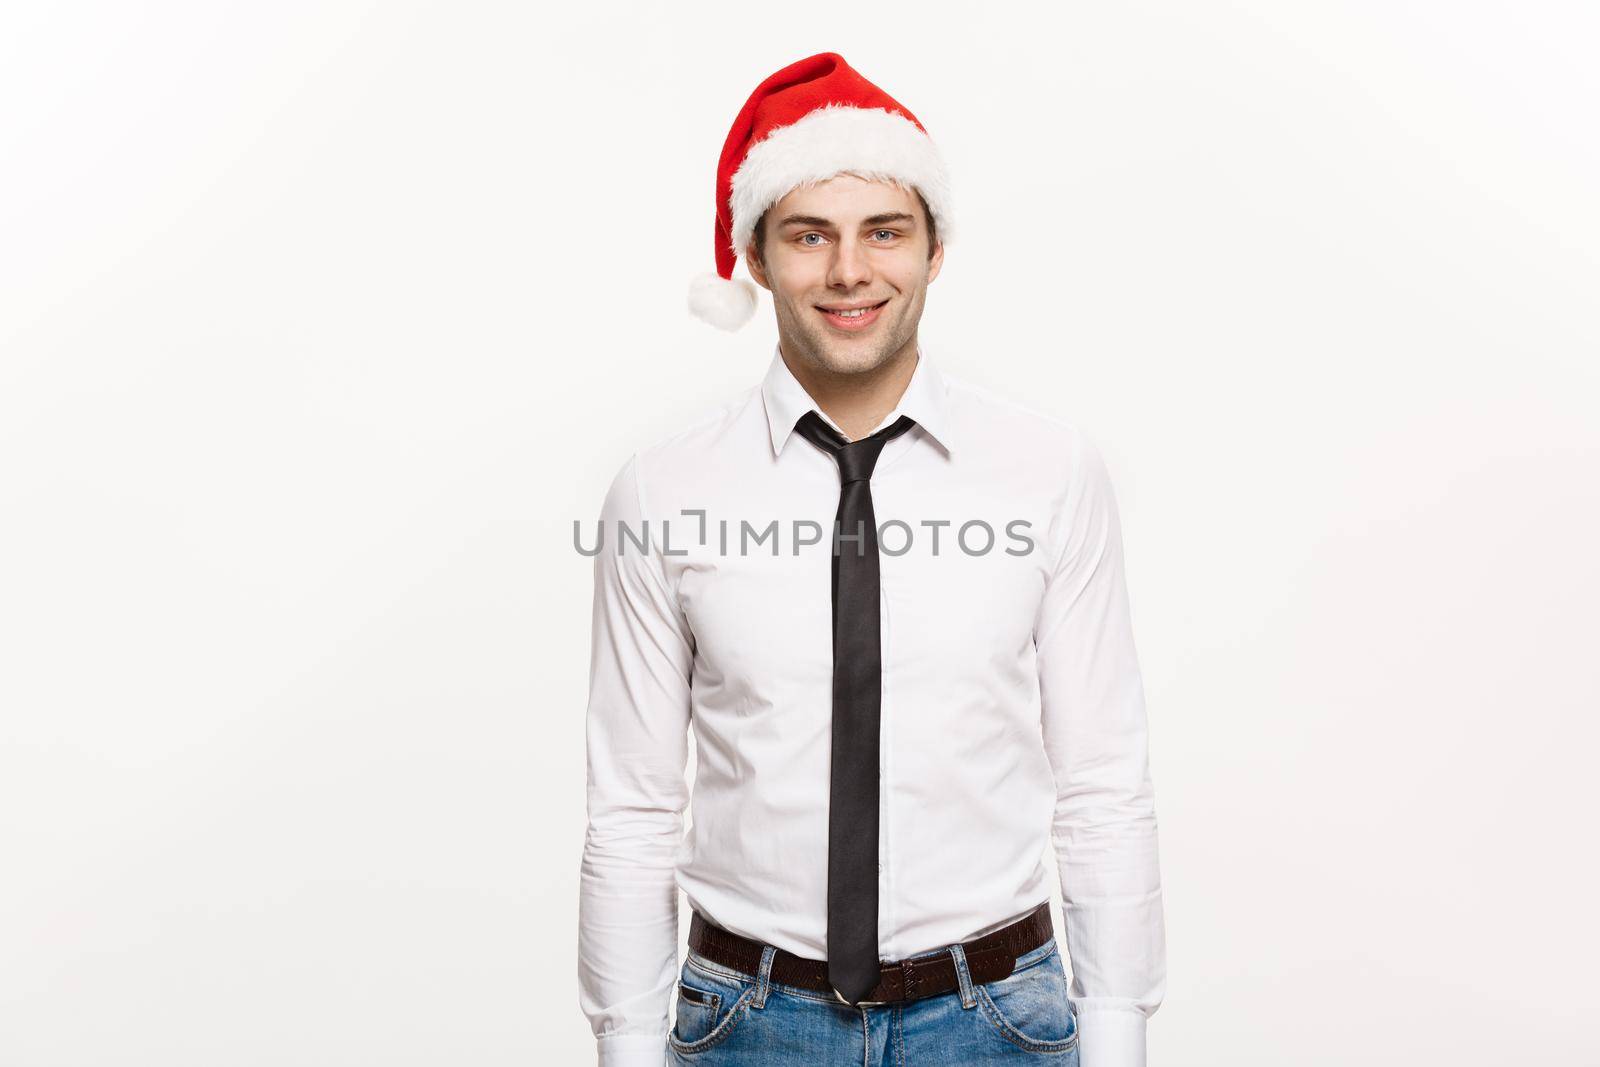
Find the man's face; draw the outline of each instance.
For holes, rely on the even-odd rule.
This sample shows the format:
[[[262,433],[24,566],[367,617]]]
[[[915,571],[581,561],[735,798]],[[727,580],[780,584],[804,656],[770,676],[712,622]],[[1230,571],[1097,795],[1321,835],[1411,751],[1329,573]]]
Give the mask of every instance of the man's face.
[[[927,220],[914,191],[843,173],[811,187],[792,190],[766,213],[764,262],[746,258],[752,277],[772,293],[783,352],[835,374],[874,370],[897,355],[914,350],[927,287],[941,270],[942,244],[929,259]],[[867,308],[859,317],[840,316],[826,309]]]

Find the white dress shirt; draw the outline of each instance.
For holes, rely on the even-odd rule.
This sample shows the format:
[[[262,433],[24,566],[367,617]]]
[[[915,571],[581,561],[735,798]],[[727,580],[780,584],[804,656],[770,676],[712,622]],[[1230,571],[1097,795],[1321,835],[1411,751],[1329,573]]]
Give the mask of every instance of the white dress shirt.
[[[879,958],[890,961],[1004,927],[1050,896],[1044,858],[1052,845],[1065,898],[1059,930],[1071,963],[1083,1067],[1137,1067],[1145,1062],[1145,1023],[1163,999],[1165,973],[1163,917],[1144,701],[1127,602],[1118,512],[1101,455],[1076,427],[938,371],[924,347],[900,403],[875,430],[908,414],[918,425],[886,444],[870,482],[880,541],[882,676],[880,767]],[[588,829],[580,868],[579,1003],[594,1028],[602,1067],[660,1067],[679,962],[677,889],[712,923],[796,954],[825,960],[832,692],[831,533],[841,487],[835,459],[792,429],[803,413],[820,409],[775,351],[764,381],[688,427],[634,453],[615,475],[596,524],[583,523],[581,545],[595,554],[590,695],[587,713]],[[690,728],[698,751],[692,805],[685,778]]]

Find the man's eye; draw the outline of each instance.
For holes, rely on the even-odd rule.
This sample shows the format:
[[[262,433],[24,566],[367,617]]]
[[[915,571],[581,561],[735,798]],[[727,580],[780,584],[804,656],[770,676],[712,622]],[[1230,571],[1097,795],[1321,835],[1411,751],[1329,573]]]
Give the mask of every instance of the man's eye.
[[[796,239],[801,243],[809,247],[816,247],[823,239],[822,235],[813,231],[802,234]],[[872,236],[887,235],[883,241],[892,240],[898,236],[896,231],[885,229],[874,231]],[[807,240],[814,237],[818,239],[817,243]]]

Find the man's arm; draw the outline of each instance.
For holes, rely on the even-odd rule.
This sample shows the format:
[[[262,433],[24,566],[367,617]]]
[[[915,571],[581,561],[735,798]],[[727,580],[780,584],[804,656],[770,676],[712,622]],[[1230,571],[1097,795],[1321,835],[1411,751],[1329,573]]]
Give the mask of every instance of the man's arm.
[[[1131,631],[1118,512],[1107,470],[1097,449],[1082,433],[1073,433],[1068,486],[1050,541],[1059,553],[1034,626],[1042,705],[1042,735],[1058,788],[1052,832],[1064,897],[1065,936],[1073,971],[1072,996],[1079,1008],[1081,1067],[1144,1067],[1146,1021],[1163,1000],[1165,981],[1164,929],[1153,793],[1147,757],[1147,729],[1142,682]]]
[[[599,1067],[661,1067],[665,1059],[669,1004],[677,972],[678,908],[673,869],[674,853],[682,837],[693,646],[689,629],[669,588],[659,553],[663,537],[659,522],[650,522],[648,553],[621,536],[620,523],[639,541],[645,536],[637,454],[617,473],[602,507],[603,549],[595,556],[590,683],[586,722],[588,823],[581,865],[578,952],[579,1002],[597,1037]]]

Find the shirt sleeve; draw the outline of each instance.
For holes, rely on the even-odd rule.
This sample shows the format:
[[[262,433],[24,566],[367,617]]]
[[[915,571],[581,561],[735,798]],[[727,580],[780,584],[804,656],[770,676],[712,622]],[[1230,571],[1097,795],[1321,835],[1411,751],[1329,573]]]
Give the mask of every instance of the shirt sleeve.
[[[586,712],[587,826],[580,872],[578,963],[580,1006],[596,1034],[599,1067],[661,1067],[666,1058],[669,1004],[677,973],[678,915],[673,859],[683,831],[693,646],[690,631],[667,581],[660,554],[662,534],[658,521],[646,524],[637,453],[617,473],[601,509],[601,549],[595,557],[589,699]],[[648,538],[646,551],[622,531],[641,541]]]
[[[1145,1067],[1147,1021],[1163,1000],[1165,981],[1165,938],[1152,781],[1148,761],[1147,723],[1142,683],[1131,630],[1118,511],[1106,466],[1094,443],[1075,430],[1061,510],[1052,522],[1057,556],[1041,602],[1034,633],[1041,692],[1042,736],[1057,786],[1051,839],[1063,889],[1065,934],[1073,975],[1071,994],[1078,1010],[1081,1067]]]

